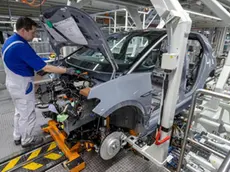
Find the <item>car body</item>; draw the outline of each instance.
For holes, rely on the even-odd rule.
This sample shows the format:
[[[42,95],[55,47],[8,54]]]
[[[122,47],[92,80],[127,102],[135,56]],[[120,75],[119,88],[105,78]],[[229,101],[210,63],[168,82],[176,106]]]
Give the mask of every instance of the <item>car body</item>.
[[[62,61],[62,65],[75,68],[80,73],[77,78],[66,76],[67,80],[74,80],[72,85],[68,89],[77,89],[77,94],[84,97],[84,103],[81,104],[81,109],[84,114],[83,117],[71,115],[63,122],[65,132],[70,135],[74,132],[78,131],[80,127],[85,126],[91,122],[99,118],[106,119],[110,118],[110,124],[119,128],[123,128],[135,130],[141,136],[145,136],[153,132],[156,128],[160,114],[160,110],[163,84],[164,80],[164,70],[161,69],[161,60],[162,54],[167,52],[167,32],[163,29],[139,30],[123,33],[117,33],[105,38],[102,32],[90,16],[81,10],[71,7],[54,7],[45,11],[41,19],[43,26],[47,31],[53,46],[57,50],[64,46],[77,46],[80,48],[69,55]],[[196,89],[204,87],[207,78],[214,72],[216,63],[215,57],[212,54],[212,48],[206,37],[198,33],[189,33],[188,50],[184,64],[179,93],[178,97],[174,97],[177,102],[176,114],[180,113],[183,109],[188,108],[193,94]],[[85,81],[89,82],[84,87],[84,84],[78,89],[80,83]],[[79,75],[88,72],[83,77],[78,81]],[[66,89],[59,89],[62,93]],[[57,102],[56,107],[61,105]],[[64,26],[68,28],[60,28]]]

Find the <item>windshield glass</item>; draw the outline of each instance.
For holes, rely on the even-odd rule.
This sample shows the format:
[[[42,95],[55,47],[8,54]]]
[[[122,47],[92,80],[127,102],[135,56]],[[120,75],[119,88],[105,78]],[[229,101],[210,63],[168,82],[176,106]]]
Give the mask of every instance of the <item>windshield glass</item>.
[[[110,48],[113,55],[113,57],[119,68],[118,72],[119,71],[122,72],[126,70],[141,57],[141,53],[151,44],[159,39],[162,35],[162,33],[155,31],[157,32],[151,32],[127,33],[117,34],[111,35],[108,39],[107,37],[107,42]],[[99,51],[84,47],[83,47],[75,53],[68,57],[67,62],[69,64],[73,65],[77,67],[83,68],[94,71],[103,72],[112,72],[112,68],[111,65],[107,59]]]

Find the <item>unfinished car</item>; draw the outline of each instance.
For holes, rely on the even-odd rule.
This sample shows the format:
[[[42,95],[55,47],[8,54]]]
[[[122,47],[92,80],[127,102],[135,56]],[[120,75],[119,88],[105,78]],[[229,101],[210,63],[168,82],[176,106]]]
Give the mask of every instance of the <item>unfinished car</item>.
[[[102,158],[106,160],[113,158],[122,146],[121,133],[128,133],[131,131],[137,134],[140,138],[150,135],[157,128],[158,120],[160,116],[161,96],[164,79],[164,72],[161,68],[161,60],[162,54],[167,52],[167,34],[166,30],[138,30],[130,32],[112,35],[108,38],[104,37],[102,32],[92,18],[84,12],[78,9],[71,7],[55,7],[45,11],[41,19],[43,26],[47,31],[54,49],[58,51],[64,46],[78,46],[78,49],[63,59],[59,61],[58,65],[66,66],[76,68],[76,76],[61,75],[54,79],[50,82],[39,86],[37,92],[40,102],[49,104],[49,112],[43,113],[57,122],[60,129],[66,133],[67,137],[65,143],[70,147],[79,141],[84,140],[90,140],[98,149]],[[196,89],[204,87],[207,78],[214,73],[216,61],[212,54],[211,46],[208,41],[203,35],[196,33],[190,33],[181,81],[179,96],[174,98],[177,102],[176,112],[177,114],[189,106],[193,94]]]

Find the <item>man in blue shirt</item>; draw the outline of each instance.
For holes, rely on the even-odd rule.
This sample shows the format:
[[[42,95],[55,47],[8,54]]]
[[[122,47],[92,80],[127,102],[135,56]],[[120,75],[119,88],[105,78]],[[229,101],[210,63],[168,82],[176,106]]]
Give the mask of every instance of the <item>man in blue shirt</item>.
[[[14,127],[14,141],[16,145],[22,145],[22,147],[27,147],[42,143],[43,141],[42,137],[37,136],[33,135],[33,131],[35,124],[36,117],[35,110],[35,98],[33,82],[34,80],[34,73],[40,71],[51,72],[55,73],[62,74],[66,73],[72,75],[76,72],[71,68],[58,67],[46,64],[36,53],[31,47],[28,43],[28,41],[32,41],[35,36],[37,24],[29,18],[22,17],[17,20],[16,25],[16,33],[6,40],[3,46],[2,50],[2,54],[6,76],[6,86],[12,98],[13,102],[15,106]]]

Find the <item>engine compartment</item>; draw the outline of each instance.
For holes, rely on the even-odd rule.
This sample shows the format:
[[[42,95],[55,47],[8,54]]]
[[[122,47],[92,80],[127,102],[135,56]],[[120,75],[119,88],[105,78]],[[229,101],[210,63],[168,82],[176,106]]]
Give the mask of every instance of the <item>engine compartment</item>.
[[[111,114],[109,118],[105,118],[94,113],[93,110],[96,105],[101,101],[97,99],[87,99],[87,90],[101,83],[95,79],[91,78],[87,73],[82,72],[75,76],[61,75],[49,82],[39,84],[36,93],[37,98],[38,102],[36,105],[37,108],[42,109],[42,113],[45,118],[49,118],[57,122],[60,130],[65,132],[67,136],[65,143],[71,148],[78,142],[83,142],[88,141],[99,147],[105,138],[107,136],[111,133],[116,131],[129,132],[129,128],[134,128],[139,119],[135,115],[136,110],[132,107],[127,107],[119,110]]]
[[[73,117],[79,119],[83,117],[84,113],[83,114],[85,103],[86,105],[87,96],[84,91],[85,91],[91,88],[97,84],[91,79],[87,73],[82,73],[75,76],[64,75],[60,75],[59,77],[54,79],[50,82],[45,83],[43,84],[39,84],[37,89],[36,92],[38,102],[37,107],[40,108],[42,107],[39,105],[45,105],[49,106],[48,109],[53,113],[59,114],[63,114],[64,113],[70,117]],[[58,120],[57,118],[53,118],[53,119]],[[52,117],[52,114],[51,116],[48,117]]]

